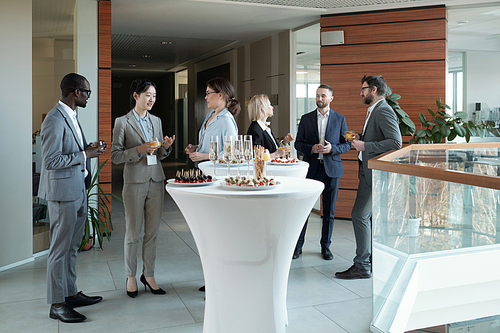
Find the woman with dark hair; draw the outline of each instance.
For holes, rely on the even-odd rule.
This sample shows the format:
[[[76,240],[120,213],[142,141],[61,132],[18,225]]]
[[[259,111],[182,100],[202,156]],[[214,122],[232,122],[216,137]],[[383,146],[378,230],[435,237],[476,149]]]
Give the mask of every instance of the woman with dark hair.
[[[125,115],[116,119],[113,131],[113,139],[111,153],[111,159],[114,164],[125,164],[123,174],[124,184],[122,192],[126,227],[124,243],[125,271],[127,276],[126,285],[127,295],[133,298],[138,295],[138,291],[136,279],[137,261],[137,254],[142,228],[144,228],[142,243],[143,272],[140,279],[144,287],[148,286],[153,294],[165,294],[166,292],[157,286],[154,275],[156,252],[156,243],[164,200],[164,183],[165,177],[162,166],[161,161],[171,153],[175,135],[163,137],[161,119],[149,113],[155,102],[156,98],[156,87],[154,83],[148,80],[135,80],[130,86],[130,99],[133,109]],[[162,143],[155,141],[159,137]]]
[[[279,149],[278,143],[270,128],[267,119],[274,115],[274,109],[267,95],[263,94],[253,95],[248,104],[248,112],[250,121],[252,121],[248,129],[247,134],[252,136],[252,141],[254,145],[259,145],[269,150],[271,154],[271,158],[280,157],[281,154]],[[289,132],[283,140],[284,143],[288,143],[296,139]]]
[[[210,136],[218,136],[220,143],[224,142],[224,136],[237,136],[238,130],[234,117],[238,115],[241,109],[240,104],[234,97],[234,87],[227,79],[221,78],[215,78],[208,81],[205,98],[208,108],[212,110],[206,117],[199,131],[199,136],[198,145],[189,144],[185,149],[190,159],[194,162],[198,162],[209,159],[210,141]],[[220,149],[222,152],[222,144]]]

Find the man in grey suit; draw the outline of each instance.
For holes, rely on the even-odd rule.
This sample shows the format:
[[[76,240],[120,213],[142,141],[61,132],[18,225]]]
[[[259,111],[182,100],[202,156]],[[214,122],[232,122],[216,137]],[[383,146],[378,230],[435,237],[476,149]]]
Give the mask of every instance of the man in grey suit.
[[[91,93],[89,82],[82,76],[71,72],[63,78],[60,85],[62,97],[58,103],[47,115],[42,124],[41,131],[42,153],[42,162],[39,192],[38,196],[47,200],[50,219],[50,246],[47,262],[47,301],[51,306],[48,317],[70,323],[83,321],[87,318],[73,309],[75,307],[89,305],[99,302],[103,297],[89,297],[78,291],[76,284],[76,267],[77,252],[82,241],[84,225],[87,214],[87,201],[86,188],[90,183],[90,159],[96,157],[105,151],[105,146],[88,146],[82,130],[76,117],[75,107],[85,108]]]
[[[353,264],[348,270],[336,273],[335,277],[343,279],[358,279],[371,277],[371,255],[372,239],[371,226],[372,204],[372,171],[368,167],[368,160],[387,151],[402,148],[402,139],[396,114],[385,100],[387,85],[382,76],[365,76],[361,80],[362,85],[360,94],[364,104],[369,105],[361,137],[352,141],[352,146],[358,151],[359,167],[358,176],[359,182],[356,199],[351,214],[356,242],[356,256]]]

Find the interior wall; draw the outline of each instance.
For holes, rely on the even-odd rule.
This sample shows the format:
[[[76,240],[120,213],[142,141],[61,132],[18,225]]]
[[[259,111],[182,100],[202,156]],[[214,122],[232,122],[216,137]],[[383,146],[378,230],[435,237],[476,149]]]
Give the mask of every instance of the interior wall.
[[[466,51],[465,61],[466,61],[465,67],[466,91],[466,101],[467,103],[465,111],[468,112],[469,116],[468,120],[473,119],[472,113],[476,110],[474,107],[476,102],[484,102],[492,111],[494,107],[500,107],[500,93],[498,92],[499,72],[497,68],[500,57],[500,52],[486,51]],[[487,115],[483,114],[483,118]]]
[[[360,133],[366,116],[367,106],[362,104],[360,95],[361,79],[364,75],[382,75],[394,92],[403,96],[399,101],[401,108],[407,112],[416,125],[420,124],[418,114],[436,106],[434,101],[440,97],[445,100],[445,91],[447,48],[447,11],[445,6],[436,6],[397,10],[391,10],[322,16],[320,24],[321,32],[334,31],[344,31],[344,44],[321,46],[321,82],[331,85],[334,90],[335,98],[331,105],[332,109],[344,115],[349,129]],[[354,202],[358,183],[357,173],[358,169],[357,152],[353,149],[342,156],[345,175],[340,179],[340,189],[336,207],[336,217],[349,219]],[[405,137],[402,142],[408,142],[409,138]]]
[[[2,121],[0,123],[0,140],[5,143],[0,148],[3,156],[0,160],[0,224],[0,270],[12,264],[32,260],[33,251],[32,246],[33,237],[32,224],[32,143],[31,137],[32,129],[32,88],[31,84],[32,76],[32,0],[19,0],[12,2],[2,2],[2,9],[0,13],[0,66],[0,97],[3,103]],[[15,147],[9,144],[15,142]]]

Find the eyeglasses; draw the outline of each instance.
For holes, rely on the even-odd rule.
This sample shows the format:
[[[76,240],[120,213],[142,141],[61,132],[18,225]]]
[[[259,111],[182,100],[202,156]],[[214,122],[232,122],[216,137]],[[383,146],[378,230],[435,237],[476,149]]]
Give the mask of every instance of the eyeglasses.
[[[364,89],[370,88],[368,85],[367,87],[363,87],[362,86],[361,91],[362,93]]]
[[[84,89],[78,88],[76,89],[75,90],[75,91],[78,90],[82,92],[86,92],[89,98],[91,94],[91,90]]]
[[[208,96],[213,93],[218,93],[214,91],[206,91],[206,96]]]

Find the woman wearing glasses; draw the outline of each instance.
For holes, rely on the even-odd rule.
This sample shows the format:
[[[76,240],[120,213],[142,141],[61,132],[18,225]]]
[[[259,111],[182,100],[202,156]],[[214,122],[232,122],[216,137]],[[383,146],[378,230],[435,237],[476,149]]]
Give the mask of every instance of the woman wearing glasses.
[[[237,136],[238,130],[234,117],[238,115],[241,109],[240,104],[234,97],[234,87],[227,79],[221,78],[214,78],[207,82],[206,94],[205,98],[208,108],[213,111],[208,113],[200,129],[199,134],[198,145],[189,144],[185,149],[190,159],[194,162],[204,161],[209,159],[210,141],[210,136],[219,136],[219,142],[223,142],[225,136]]]
[[[161,119],[149,113],[156,100],[156,87],[154,83],[148,80],[135,80],[130,87],[130,101],[133,109],[125,115],[116,119],[113,131],[113,139],[111,153],[111,159],[114,164],[125,164],[123,174],[124,183],[122,193],[126,227],[124,243],[125,271],[127,276],[126,285],[127,295],[134,298],[139,294],[136,279],[138,247],[142,240],[142,250],[143,270],[140,280],[154,294],[166,294],[164,290],[158,287],[154,277],[156,250],[156,241],[159,229],[164,197],[164,183],[165,177],[162,166],[161,161],[171,153],[171,146],[175,139],[175,135],[163,137]],[[159,138],[161,143],[154,139]]]

